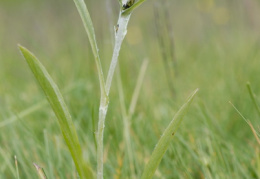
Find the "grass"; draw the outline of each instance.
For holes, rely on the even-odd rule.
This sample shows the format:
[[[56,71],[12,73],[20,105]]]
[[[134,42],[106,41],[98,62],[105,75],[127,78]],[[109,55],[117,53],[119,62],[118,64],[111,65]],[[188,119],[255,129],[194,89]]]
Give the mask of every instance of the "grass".
[[[175,37],[176,52],[178,67],[178,76],[174,81],[176,97],[172,97],[169,90],[161,58],[154,28],[152,8],[148,3],[134,12],[130,23],[126,40],[122,47],[120,55],[120,75],[124,100],[126,107],[130,105],[139,72],[144,58],[149,58],[149,63],[130,124],[131,143],[135,175],[140,177],[158,140],[174,115],[192,90],[199,87],[200,91],[192,105],[156,172],[154,178],[259,178],[259,146],[251,129],[228,102],[232,102],[246,119],[250,119],[255,130],[259,131],[259,118],[258,113],[247,89],[246,84],[250,80],[252,90],[255,94],[256,103],[259,104],[259,85],[258,81],[259,67],[259,34],[245,21],[241,20],[240,16],[247,18],[246,13],[237,11],[241,5],[237,4],[229,9],[233,20],[225,25],[220,25],[209,19],[213,13],[213,9],[206,16],[202,16],[201,11],[183,2],[178,2],[178,6],[173,2],[169,2],[171,16]],[[95,167],[96,163],[94,132],[92,118],[97,126],[99,99],[99,86],[95,64],[90,47],[79,18],[73,3],[69,1],[62,3],[58,1],[45,5],[30,1],[29,5],[42,8],[29,8],[31,12],[39,12],[33,18],[25,8],[3,5],[0,18],[6,19],[0,23],[16,22],[4,24],[6,28],[0,30],[1,44],[2,49],[0,55],[0,88],[1,122],[19,114],[39,104],[45,98],[36,86],[31,74],[26,71],[27,67],[17,51],[16,43],[20,42],[30,48],[40,59],[62,91],[69,86],[77,86],[72,90],[62,94],[70,112],[77,132],[83,153],[83,158]],[[19,178],[36,178],[38,174],[33,164],[34,162],[45,170],[46,176],[54,176],[58,178],[76,178],[75,168],[59,129],[53,113],[47,105],[43,105],[35,112],[27,114],[0,128],[0,161],[4,161],[0,166],[0,178],[15,178],[17,174],[14,156],[17,155]],[[109,106],[104,137],[104,178],[131,178],[132,174],[127,155],[127,144],[124,138],[122,107],[120,102],[118,80],[114,80],[111,90]],[[105,14],[105,5],[98,1],[87,4],[96,30],[104,74],[107,74],[112,45],[106,41],[111,38],[109,30],[103,30],[107,24]],[[15,20],[20,18],[31,19],[23,24]],[[225,2],[220,2],[219,6],[229,8]],[[142,40],[133,38],[142,33]],[[104,11],[96,12],[97,7]],[[39,31],[37,21],[41,22]],[[257,18],[259,12],[254,12]],[[49,162],[52,166],[50,170]]]

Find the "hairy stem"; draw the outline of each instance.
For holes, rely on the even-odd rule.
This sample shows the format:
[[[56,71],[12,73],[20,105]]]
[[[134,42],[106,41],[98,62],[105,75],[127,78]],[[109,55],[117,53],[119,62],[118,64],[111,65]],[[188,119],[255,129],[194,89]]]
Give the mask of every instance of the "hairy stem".
[[[105,120],[107,112],[108,104],[109,101],[107,97],[107,100],[102,99],[102,97],[101,96],[101,101],[99,109],[99,119],[98,123],[97,140],[97,179],[103,179],[103,136],[105,124]]]
[[[118,29],[115,35],[115,44],[112,59],[109,70],[106,82],[106,91],[108,95],[109,93],[113,77],[117,63],[119,54],[121,47],[121,45],[124,39],[126,34],[127,34],[127,27],[131,14],[125,15],[123,15],[121,14],[118,20]]]
[[[105,88],[106,94],[101,94],[101,100],[99,110],[99,118],[97,136],[97,179],[103,179],[103,137],[104,133],[105,121],[106,116],[109,102],[108,98],[112,81],[115,70],[118,60],[119,53],[121,48],[121,45],[124,39],[127,32],[127,27],[131,14],[124,15],[120,12],[119,18],[118,21],[118,27],[117,31],[115,35],[115,42],[114,49],[110,66],[107,77],[106,84]]]

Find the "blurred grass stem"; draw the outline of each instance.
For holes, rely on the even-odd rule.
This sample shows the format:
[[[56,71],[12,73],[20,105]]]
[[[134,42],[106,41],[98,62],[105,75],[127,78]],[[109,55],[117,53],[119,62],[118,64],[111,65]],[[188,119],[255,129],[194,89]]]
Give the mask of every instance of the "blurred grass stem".
[[[124,95],[122,82],[120,74],[118,69],[117,78],[120,103],[122,114],[124,126],[123,130],[124,132],[124,137],[126,145],[127,155],[131,173],[131,178],[136,178],[136,174],[135,172],[136,168],[135,161],[132,144],[131,141],[131,137],[130,133],[132,116],[135,110],[136,105],[137,101],[143,82],[145,74],[148,65],[148,61],[149,60],[145,59],[142,64],[138,77],[136,85],[131,100],[129,108],[127,112],[125,101],[125,95]]]
[[[20,179],[19,175],[19,171],[17,158],[15,154],[14,158],[15,160],[16,174],[16,179]]]

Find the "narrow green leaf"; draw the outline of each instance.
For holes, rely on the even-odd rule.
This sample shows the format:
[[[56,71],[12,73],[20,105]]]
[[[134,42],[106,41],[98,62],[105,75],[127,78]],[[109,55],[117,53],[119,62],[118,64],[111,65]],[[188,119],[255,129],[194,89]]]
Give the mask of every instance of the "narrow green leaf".
[[[72,120],[66,105],[62,96],[57,86],[52,79],[44,67],[34,55],[29,51],[25,48],[19,45],[20,51],[21,51],[36,79],[39,84],[43,90],[46,96],[48,101],[52,108],[58,120],[63,136],[71,154],[75,164],[77,170],[81,179],[89,178],[93,178],[91,169],[88,165],[84,164],[82,153],[78,138],[75,127],[73,124]]]
[[[16,179],[20,179],[19,172],[18,163],[16,155],[14,157],[15,161],[16,171]]]
[[[85,29],[89,38],[89,39],[95,58],[97,54],[98,56],[98,49],[97,45],[94,31],[94,27],[87,8],[85,3],[84,0],[74,0],[74,2],[76,6],[81,18]]]
[[[84,0],[74,0],[74,2],[76,6],[81,18],[85,29],[87,33],[92,50],[92,51],[94,55],[97,68],[99,77],[100,86],[102,95],[105,96],[106,96],[105,85],[103,73],[101,65],[100,57],[99,55],[98,48],[95,35],[94,28],[91,18]]]
[[[146,165],[143,173],[141,179],[148,179],[152,178],[160,162],[170,143],[182,121],[184,116],[188,110],[190,105],[198,90],[197,88],[188,99],[187,101],[180,109],[175,115],[173,119],[165,130],[163,134],[157,144],[151,156],[149,161]]]
[[[258,105],[256,100],[255,95],[251,87],[250,81],[249,83],[248,81],[246,85],[249,93],[252,101],[256,109],[259,116],[260,118],[260,109]]]

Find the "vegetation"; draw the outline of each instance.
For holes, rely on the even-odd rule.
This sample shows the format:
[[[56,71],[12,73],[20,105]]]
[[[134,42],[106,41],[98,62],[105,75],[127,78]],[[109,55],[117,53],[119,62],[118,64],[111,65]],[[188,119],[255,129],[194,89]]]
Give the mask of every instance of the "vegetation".
[[[96,154],[101,145],[100,139],[96,137],[100,120],[99,105],[103,88],[110,101],[105,124],[104,137],[101,158],[104,165],[104,178],[151,178],[154,173],[154,178],[260,178],[259,131],[259,87],[258,83],[259,63],[259,36],[257,32],[259,14],[257,1],[244,1],[256,3],[250,15],[246,12],[247,4],[207,1],[203,4],[167,1],[165,6],[151,1],[143,4],[132,14],[126,38],[121,48],[118,69],[115,74],[116,80],[111,81],[111,89],[102,80],[101,69],[108,73],[113,44],[117,44],[117,40],[113,40],[114,34],[113,27],[117,28],[116,17],[120,8],[117,2],[103,1],[86,2],[95,28],[96,40],[88,30],[90,22],[86,18],[85,27],[88,33],[87,37],[76,9],[72,1],[48,1],[44,2],[27,0],[23,3],[18,2],[1,1],[0,24],[2,28],[0,33],[2,52],[0,56],[0,103],[1,107],[0,132],[0,161],[4,161],[0,166],[0,178],[34,178],[38,176],[52,178],[77,178],[77,171],[81,178],[91,178],[98,164]],[[58,121],[35,82],[15,46],[18,42],[28,47],[40,58],[41,64],[33,54],[23,47],[19,47],[43,90],[44,90]],[[176,130],[194,95],[180,108],[191,92],[199,86],[200,91],[177,132]],[[131,8],[139,7],[140,2],[124,11],[125,15],[129,15]],[[99,54],[101,63],[94,59],[95,51]],[[57,89],[54,80],[61,90]],[[173,29],[175,37],[171,36]],[[84,23],[84,11],[82,17]],[[59,117],[63,113],[65,117]]]

